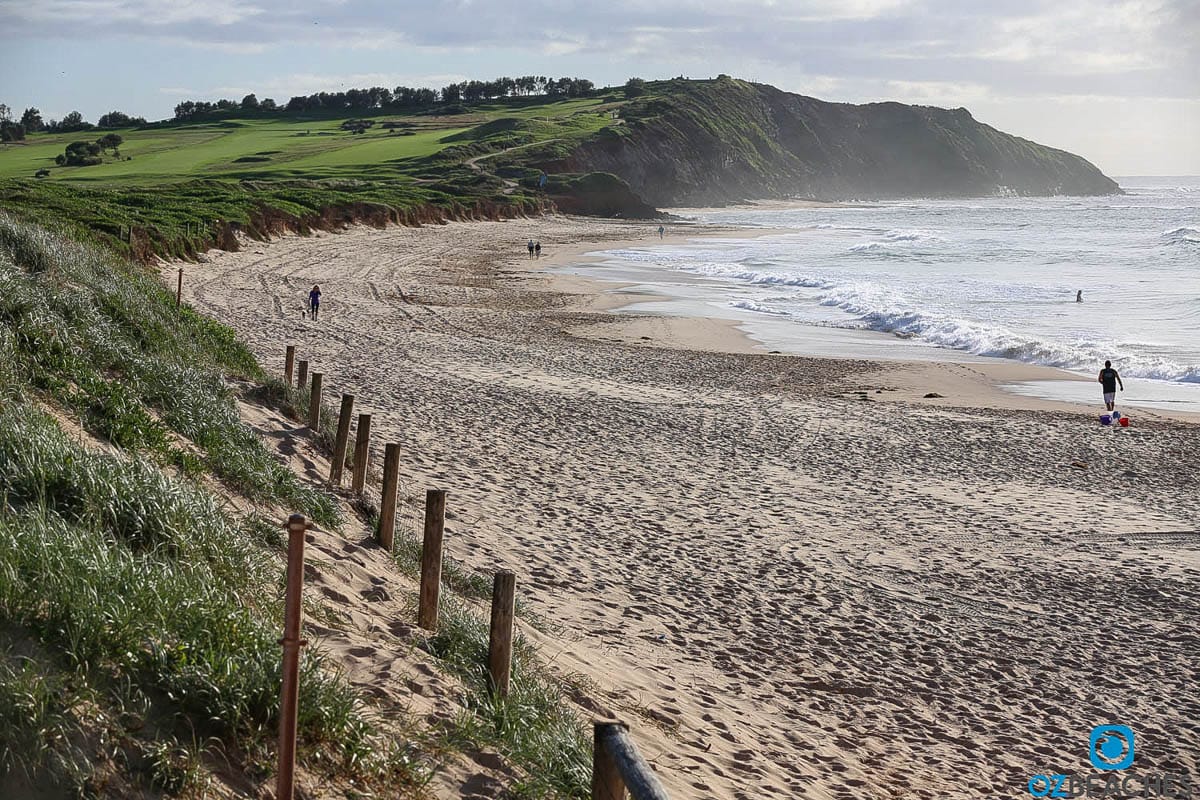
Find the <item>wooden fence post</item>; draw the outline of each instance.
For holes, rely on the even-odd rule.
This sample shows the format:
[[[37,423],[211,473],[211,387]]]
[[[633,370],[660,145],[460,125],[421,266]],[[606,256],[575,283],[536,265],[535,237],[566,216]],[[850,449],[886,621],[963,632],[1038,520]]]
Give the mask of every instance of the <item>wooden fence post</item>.
[[[619,724],[611,720],[595,720],[593,724],[594,731],[593,744],[593,765],[592,800],[625,800],[626,790],[624,781],[614,760],[605,743],[610,725]]]
[[[426,498],[424,533],[421,561],[421,574],[418,615],[418,626],[431,631],[436,630],[438,618],[438,608],[442,562],[442,545],[444,529],[446,498],[446,490],[428,490]]]
[[[509,692],[512,644],[515,604],[515,573],[502,569],[495,574],[492,600],[488,658],[489,672],[493,690],[499,697],[506,697]]]
[[[287,345],[285,351],[285,363],[284,368],[285,380],[289,386],[292,385],[294,375],[295,349],[295,345]]]
[[[319,427],[321,411],[321,402],[323,373],[314,372],[311,377],[311,390],[308,419],[308,424],[311,430],[315,433],[319,433]]]
[[[377,538],[383,548],[389,551],[393,549],[397,495],[398,491],[400,448],[398,443],[388,443],[385,447],[383,474],[383,481]]]
[[[178,309],[181,304],[181,297],[184,271],[181,266],[178,270],[177,284],[176,305]]]
[[[283,647],[283,664],[278,754],[279,758],[276,796],[277,800],[292,800],[294,791],[294,770],[297,730],[298,702],[298,672],[300,647],[306,643],[299,638],[301,626],[305,533],[308,525],[304,516],[296,514],[290,516],[286,524],[289,540],[286,580],[285,621],[284,635],[280,642]]]
[[[309,364],[308,360],[301,359],[298,363],[298,371],[297,388],[303,390],[307,386]]]
[[[649,765],[638,751],[629,733],[628,725],[618,720],[598,719],[593,721],[594,728],[592,800],[624,800],[627,788],[630,795],[637,800],[669,800],[668,794]]]
[[[343,394],[342,396],[337,429],[330,472],[329,482],[337,489],[341,486],[354,402],[355,398],[353,395]]]
[[[368,467],[369,458],[371,414],[359,414],[358,423],[355,435],[355,445],[351,489],[354,494],[361,494],[364,490]]]

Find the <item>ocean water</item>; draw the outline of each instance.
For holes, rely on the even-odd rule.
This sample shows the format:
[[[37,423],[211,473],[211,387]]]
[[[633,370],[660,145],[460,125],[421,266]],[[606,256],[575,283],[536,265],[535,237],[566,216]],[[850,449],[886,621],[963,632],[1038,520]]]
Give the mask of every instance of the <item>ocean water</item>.
[[[812,343],[817,330],[877,334],[847,337],[857,354],[879,357],[993,357],[1064,368],[1091,376],[1110,358],[1126,380],[1153,381],[1170,403],[1200,404],[1200,178],[1120,178],[1124,196],[896,201],[830,208],[758,207],[676,212],[698,221],[784,231],[757,238],[706,240],[668,246],[654,245],[609,252],[592,273],[640,284],[637,288],[702,304],[713,314],[742,320],[750,333],[768,344],[785,344],[789,337]]]

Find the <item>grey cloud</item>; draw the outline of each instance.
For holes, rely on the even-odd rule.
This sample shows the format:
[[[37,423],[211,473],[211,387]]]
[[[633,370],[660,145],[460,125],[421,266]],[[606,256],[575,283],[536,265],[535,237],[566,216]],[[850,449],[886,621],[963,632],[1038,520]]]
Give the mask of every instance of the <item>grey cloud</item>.
[[[0,37],[146,37],[228,49],[272,48],[298,45],[358,47],[421,47],[445,50],[526,47],[542,53],[606,57],[635,64],[649,62],[735,73],[740,64],[765,63],[779,71],[860,79],[947,80],[985,83],[998,93],[1068,93],[1091,90],[1101,74],[1107,91],[1174,96],[1195,96],[1200,4],[1192,0],[1016,0],[988,5],[949,0],[801,0],[796,2],[684,0],[587,2],[539,0],[451,0],[437,6],[405,0],[255,0],[249,3],[221,0],[0,0]]]

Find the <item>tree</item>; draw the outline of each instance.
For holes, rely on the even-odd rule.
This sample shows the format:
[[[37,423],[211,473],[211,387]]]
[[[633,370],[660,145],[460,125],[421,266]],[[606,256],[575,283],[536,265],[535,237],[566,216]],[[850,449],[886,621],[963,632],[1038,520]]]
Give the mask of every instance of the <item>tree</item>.
[[[108,133],[96,141],[102,150],[112,150],[115,155],[119,147],[123,142],[123,137],[115,133]]]
[[[27,132],[36,132],[41,130],[45,127],[39,110],[35,107],[31,107],[26,109],[22,116],[20,124],[24,127]]]
[[[133,117],[121,111],[112,111],[98,118],[97,127],[102,128],[120,128],[137,126],[146,124],[146,119],[139,117]]]
[[[257,111],[261,107],[258,99],[254,93],[249,93],[241,101],[241,109],[244,111]]]
[[[11,121],[11,111],[10,107],[5,104],[0,103],[0,122],[4,122]]]
[[[635,77],[631,77],[624,86],[624,96],[628,99],[632,99],[646,94],[646,83],[644,79]]]
[[[261,102],[259,108],[264,111],[277,111],[277,105],[275,100],[271,98],[264,98]]]
[[[73,132],[83,130],[88,130],[94,126],[84,120],[82,114],[77,111],[72,111],[63,117],[59,125],[61,132]]]
[[[103,163],[100,157],[101,146],[98,142],[76,141],[66,145],[65,153],[55,158],[56,164],[68,166],[89,166]]]
[[[0,120],[0,141],[7,143],[10,142],[23,141],[25,138],[25,130],[23,126],[18,123],[12,122],[11,119]]]

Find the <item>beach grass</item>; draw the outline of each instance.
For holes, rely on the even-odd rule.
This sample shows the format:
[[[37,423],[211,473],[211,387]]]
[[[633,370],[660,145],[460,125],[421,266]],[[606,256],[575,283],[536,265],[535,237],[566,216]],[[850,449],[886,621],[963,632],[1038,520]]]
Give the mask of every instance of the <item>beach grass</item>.
[[[261,517],[234,518],[223,498],[208,487],[212,478],[249,500],[295,509],[328,526],[341,523],[333,498],[300,482],[237,417],[230,380],[264,380],[258,364],[227,328],[175,305],[153,277],[97,248],[0,215],[0,727],[0,786],[19,792],[47,783],[69,794],[102,794],[107,786],[134,784],[170,793],[196,790],[211,776],[214,751],[226,760],[253,752],[274,738],[280,682],[281,564],[274,554],[280,543]],[[362,701],[319,649],[309,648],[302,662],[300,726],[305,762],[327,774],[376,780],[383,774],[396,790],[417,786],[429,770],[410,754],[397,761]]]
[[[488,624],[471,604],[452,596],[441,599],[437,632],[427,639],[424,646],[464,683],[464,712],[457,717],[448,735],[462,746],[488,745],[497,748],[526,774],[509,790],[517,798],[590,798],[592,748],[591,731],[567,700],[568,689],[562,678],[551,674],[534,645],[518,631],[514,633],[510,694],[501,698],[492,691],[486,666],[489,635]]]

